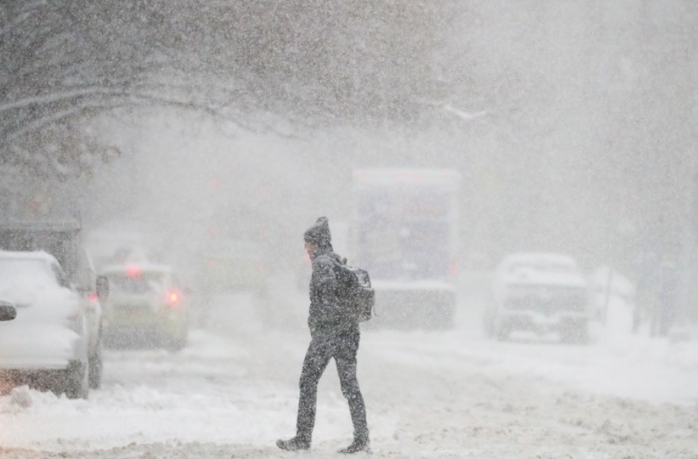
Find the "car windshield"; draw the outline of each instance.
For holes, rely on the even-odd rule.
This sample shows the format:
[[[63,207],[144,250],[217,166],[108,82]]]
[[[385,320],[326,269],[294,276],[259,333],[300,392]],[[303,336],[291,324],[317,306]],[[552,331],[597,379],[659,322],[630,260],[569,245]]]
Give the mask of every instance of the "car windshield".
[[[4,284],[16,284],[30,282],[40,285],[55,285],[57,282],[54,274],[44,260],[34,259],[6,258],[0,258],[0,281]]]
[[[108,275],[110,286],[113,291],[133,294],[145,294],[158,292],[162,289],[165,279],[164,273],[158,272],[126,272],[122,273],[113,273]]]

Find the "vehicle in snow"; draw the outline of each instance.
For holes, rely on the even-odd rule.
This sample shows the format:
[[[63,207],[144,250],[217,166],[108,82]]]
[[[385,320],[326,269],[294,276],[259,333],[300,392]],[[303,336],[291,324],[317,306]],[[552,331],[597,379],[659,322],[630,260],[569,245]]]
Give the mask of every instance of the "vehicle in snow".
[[[416,328],[444,329],[453,327],[457,299],[455,277],[457,273],[458,233],[458,205],[459,173],[449,169],[358,169],[353,173],[353,209],[350,228],[351,263],[366,269],[370,273],[376,296],[375,314],[372,322],[378,326],[394,328]]]
[[[13,384],[27,384],[42,389],[48,389],[58,393],[64,393],[70,398],[87,398],[89,390],[88,353],[88,331],[78,292],[73,288],[65,271],[54,257],[43,251],[33,252],[0,251],[0,297],[10,300],[16,306],[16,317],[12,322],[0,323],[0,376]]]
[[[89,253],[85,250],[81,236],[81,223],[79,219],[54,216],[47,219],[6,219],[0,222],[0,250],[19,251],[33,251],[42,250],[53,256],[64,270],[71,287],[78,293],[82,312],[87,326],[88,334],[89,374],[90,388],[100,388],[102,375],[102,302],[109,290],[104,279],[97,279],[95,268]]]
[[[586,343],[589,338],[589,324],[591,313],[589,285],[575,260],[571,257],[565,255],[548,253],[520,253],[505,257],[496,269],[489,303],[485,313],[485,327],[489,335],[501,340],[507,340],[512,332],[529,331],[540,335],[556,331],[564,342]]]
[[[119,346],[139,344],[160,345],[173,350],[182,349],[187,343],[189,320],[188,304],[175,274],[169,265],[141,263],[134,265],[119,265],[104,267],[100,274],[108,279],[109,289],[109,296],[104,305],[104,326],[105,342]]]
[[[217,295],[235,292],[249,294],[256,308],[265,322],[273,316],[274,312],[269,301],[269,282],[273,266],[270,255],[274,222],[263,212],[253,209],[232,205],[217,207],[214,213],[199,230],[203,231],[194,240],[199,242],[192,245],[193,250],[186,265],[187,274],[195,288],[196,294],[192,309],[198,323],[203,327],[207,323],[212,305]]]

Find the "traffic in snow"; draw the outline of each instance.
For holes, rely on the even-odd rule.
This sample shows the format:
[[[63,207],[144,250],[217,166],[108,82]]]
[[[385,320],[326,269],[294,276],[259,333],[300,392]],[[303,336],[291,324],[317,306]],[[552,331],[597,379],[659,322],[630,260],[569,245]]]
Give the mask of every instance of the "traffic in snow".
[[[147,0],[0,1],[0,459],[317,458],[690,459],[698,459],[698,47],[698,2],[692,0],[559,1],[395,0]]]

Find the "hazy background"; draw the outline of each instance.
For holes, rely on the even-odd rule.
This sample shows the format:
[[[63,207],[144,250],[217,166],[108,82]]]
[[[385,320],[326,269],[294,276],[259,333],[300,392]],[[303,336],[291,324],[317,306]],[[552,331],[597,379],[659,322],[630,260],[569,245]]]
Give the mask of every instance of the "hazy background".
[[[587,272],[605,263],[636,280],[642,260],[650,254],[682,267],[686,286],[692,278],[695,194],[695,150],[698,134],[698,4],[690,0],[558,1],[275,1],[235,2],[184,0],[123,3],[86,1],[24,2],[1,5],[0,140],[2,197],[5,207],[37,200],[37,195],[79,206],[88,228],[140,228],[159,234],[174,256],[204,241],[216,215],[229,215],[262,231],[282,270],[302,254],[301,233],[321,214],[333,221],[348,220],[353,167],[449,167],[461,172],[461,265],[489,268],[509,251],[559,251],[577,257]],[[696,317],[695,300],[688,310]]]

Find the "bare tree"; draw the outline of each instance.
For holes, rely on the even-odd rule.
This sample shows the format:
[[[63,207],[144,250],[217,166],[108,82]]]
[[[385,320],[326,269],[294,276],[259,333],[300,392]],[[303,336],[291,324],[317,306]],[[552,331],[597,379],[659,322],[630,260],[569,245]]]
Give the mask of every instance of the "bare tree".
[[[432,77],[431,58],[440,19],[438,2],[398,0],[311,0],[233,2],[193,0],[168,0],[117,2],[103,0],[15,1],[0,4],[0,59],[5,67],[0,74],[0,149],[4,163],[50,175],[63,173],[77,165],[86,165],[85,156],[103,154],[80,134],[81,121],[99,113],[124,107],[171,105],[227,117],[250,129],[264,128],[253,121],[255,112],[271,112],[302,123],[322,123],[339,119],[364,120],[377,117],[405,119],[413,115],[416,101]]]

